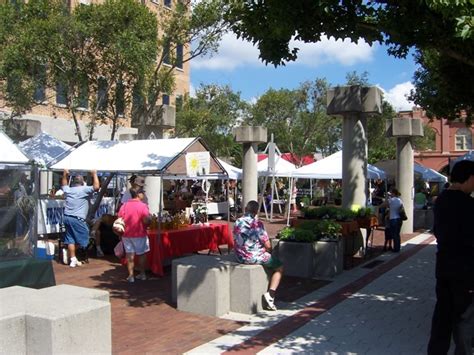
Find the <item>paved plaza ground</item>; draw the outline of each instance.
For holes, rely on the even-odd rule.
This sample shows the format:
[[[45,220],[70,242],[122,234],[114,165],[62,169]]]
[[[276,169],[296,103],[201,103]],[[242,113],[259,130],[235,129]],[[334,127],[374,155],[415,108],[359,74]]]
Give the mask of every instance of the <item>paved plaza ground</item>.
[[[365,353],[382,354],[386,352],[374,352],[374,347],[362,345],[372,337],[366,330],[361,340],[357,331],[364,320],[369,321],[368,311],[380,312],[370,304],[375,300],[391,302],[382,302],[384,309],[397,308],[409,299],[401,295],[406,290],[396,290],[397,277],[388,285],[375,283],[414,253],[410,242],[418,233],[402,236],[402,242],[408,242],[400,254],[382,253],[383,239],[383,230],[376,230],[374,236],[374,247],[368,258],[356,258],[345,261],[349,269],[331,281],[301,279],[293,277],[285,277],[277,294],[279,311],[275,313],[265,312],[254,317],[231,314],[222,319],[178,311],[171,301],[171,275],[170,268],[165,269],[165,277],[151,277],[146,281],[138,281],[131,285],[125,281],[126,270],[115,257],[91,258],[89,264],[73,269],[55,262],[54,267],[57,284],[64,283],[110,291],[112,310],[112,341],[114,354],[146,354],[217,353],[227,351],[250,353],[262,352],[267,353],[303,352],[316,353]],[[389,324],[381,325],[383,318],[381,313],[379,322],[371,323],[375,333],[373,339],[375,343],[381,342],[380,338],[386,331],[386,339],[392,339],[391,344],[395,344],[399,329],[391,330]],[[270,236],[274,237],[286,223],[280,220],[273,223],[265,223]],[[342,308],[342,314],[333,320],[329,309]],[[369,295],[358,296],[358,291],[363,287],[373,287]],[[429,281],[432,273],[431,266],[425,271]],[[351,310],[361,304],[368,309]],[[421,325],[429,330],[429,319]],[[338,323],[336,329],[330,330],[328,325]],[[432,284],[426,291],[433,297]],[[431,313],[431,301],[424,312]],[[321,351],[313,346],[322,343]],[[420,350],[424,345],[425,340],[420,340]],[[365,275],[366,280],[361,282],[359,278]],[[368,268],[361,267],[372,261]],[[412,271],[419,271],[420,264]],[[401,310],[399,318],[406,312]]]

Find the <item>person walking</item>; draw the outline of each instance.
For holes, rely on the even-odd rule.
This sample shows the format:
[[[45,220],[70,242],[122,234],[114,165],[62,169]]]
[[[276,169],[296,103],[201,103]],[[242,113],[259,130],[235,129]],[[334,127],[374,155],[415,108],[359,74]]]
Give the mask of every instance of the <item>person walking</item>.
[[[277,309],[274,303],[275,295],[283,274],[283,267],[281,261],[271,255],[271,244],[262,222],[257,219],[259,206],[258,201],[250,200],[245,209],[245,214],[235,222],[233,231],[235,255],[239,263],[246,264],[261,264],[266,268],[274,271],[270,279],[267,292],[263,296],[265,309],[276,311]]]
[[[474,200],[470,195],[474,190],[474,161],[463,160],[455,164],[451,173],[451,184],[447,189],[443,190],[436,200],[434,207],[434,232],[437,242],[436,267],[436,303],[433,315],[428,350],[428,355],[447,354],[450,347],[452,337],[455,345],[455,354],[472,354],[471,342],[474,317],[473,303],[474,291],[474,229],[472,223],[474,212]]]
[[[125,228],[122,238],[127,260],[127,268],[128,272],[127,281],[133,283],[135,280],[134,271],[135,263],[135,254],[138,258],[138,266],[140,273],[135,277],[140,280],[146,280],[145,266],[146,258],[146,253],[150,250],[148,237],[146,230],[151,221],[149,210],[147,205],[141,200],[142,195],[136,190],[132,188],[129,191],[131,199],[124,203],[121,207],[118,214],[125,222]]]
[[[68,182],[69,174],[69,170],[64,170],[62,178],[62,189],[64,193],[65,201],[64,219],[65,233],[64,242],[67,246],[70,261],[69,266],[73,268],[80,265],[76,255],[76,244],[82,248],[86,248],[89,241],[89,227],[86,221],[89,207],[89,201],[93,192],[98,190],[100,186],[99,180],[96,171],[91,171],[93,182],[92,186],[84,185],[84,178],[80,175],[74,176],[70,187]]]

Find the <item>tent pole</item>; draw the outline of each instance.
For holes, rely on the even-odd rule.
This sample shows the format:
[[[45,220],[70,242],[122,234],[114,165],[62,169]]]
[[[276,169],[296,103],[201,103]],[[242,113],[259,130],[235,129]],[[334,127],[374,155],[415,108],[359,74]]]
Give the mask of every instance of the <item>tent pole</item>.
[[[288,200],[288,204],[287,209],[288,207],[287,214],[287,226],[291,225],[290,224],[289,222],[290,218],[291,202],[293,188],[294,180],[293,178],[289,178],[289,185],[290,197]]]

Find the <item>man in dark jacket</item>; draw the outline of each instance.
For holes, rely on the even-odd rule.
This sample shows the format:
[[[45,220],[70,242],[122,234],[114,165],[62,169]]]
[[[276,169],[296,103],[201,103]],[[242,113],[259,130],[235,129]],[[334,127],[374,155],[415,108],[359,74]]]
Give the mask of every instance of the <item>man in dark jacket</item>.
[[[473,304],[474,286],[474,229],[473,225],[474,209],[474,200],[470,195],[474,190],[474,161],[463,160],[454,166],[451,175],[451,185],[440,194],[435,203],[434,210],[434,231],[437,241],[436,274],[436,292],[437,300],[432,321],[431,335],[428,347],[428,354],[447,354],[449,349],[452,336],[456,347],[455,354],[471,354],[471,338],[474,334],[466,334],[466,329],[470,329],[473,318],[469,319],[469,307]]]

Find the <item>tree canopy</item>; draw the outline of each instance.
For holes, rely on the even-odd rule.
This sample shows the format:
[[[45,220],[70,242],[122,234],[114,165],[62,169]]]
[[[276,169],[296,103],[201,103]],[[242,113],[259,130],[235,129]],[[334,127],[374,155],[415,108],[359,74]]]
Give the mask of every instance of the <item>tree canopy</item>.
[[[227,0],[231,7],[226,17],[237,35],[254,43],[260,49],[260,57],[264,62],[279,65],[298,59],[298,48],[292,46],[289,41],[317,42],[326,37],[332,37],[336,39],[350,39],[355,42],[362,38],[370,44],[377,43],[387,45],[389,54],[399,57],[405,57],[412,48],[418,53],[417,60],[421,67],[415,81],[416,88],[421,90],[413,96],[415,103],[423,106],[429,114],[450,119],[456,117],[455,113],[448,115],[448,111],[454,112],[465,111],[464,117],[469,124],[473,117],[474,84],[472,86],[472,72],[474,65],[474,4],[472,0],[459,0],[455,1],[435,0],[414,1],[410,0],[369,1],[351,0],[346,1],[318,0],[285,1],[281,0],[235,1]],[[457,98],[457,85],[466,91],[467,100],[462,97]],[[438,105],[430,105],[430,97],[435,95]],[[463,72],[470,75],[458,76]],[[446,92],[451,95],[445,100]],[[446,67],[447,63],[454,66]]]

